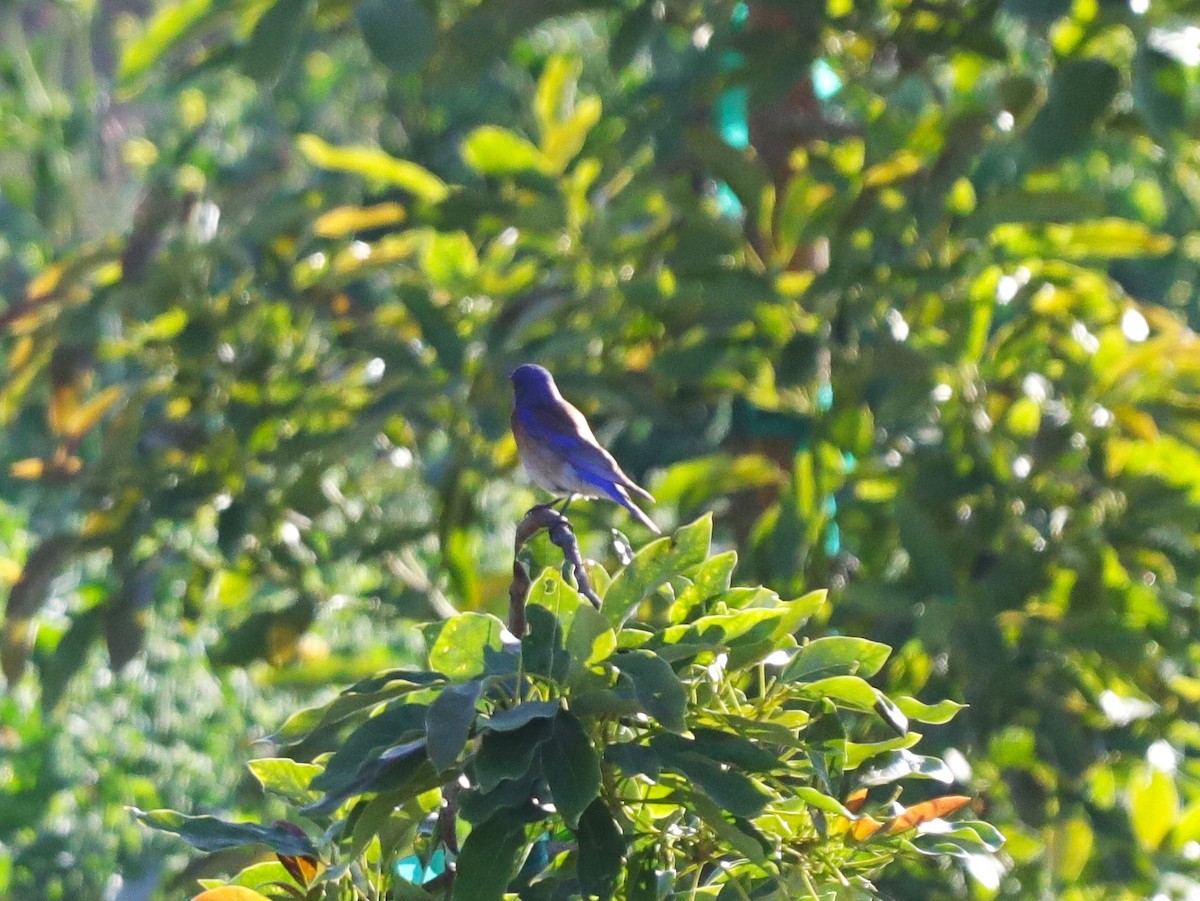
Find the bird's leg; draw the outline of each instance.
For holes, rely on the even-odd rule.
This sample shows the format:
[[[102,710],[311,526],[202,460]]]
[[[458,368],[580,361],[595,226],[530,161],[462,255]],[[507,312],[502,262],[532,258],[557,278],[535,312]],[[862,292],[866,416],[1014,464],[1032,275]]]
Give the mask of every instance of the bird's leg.
[[[558,512],[565,517],[568,508],[576,496],[574,493],[569,493],[562,501],[562,505]]]
[[[546,510],[550,510],[554,509],[554,505],[558,503],[558,499],[552,501],[535,505],[528,510],[525,515],[527,517],[539,511]]]

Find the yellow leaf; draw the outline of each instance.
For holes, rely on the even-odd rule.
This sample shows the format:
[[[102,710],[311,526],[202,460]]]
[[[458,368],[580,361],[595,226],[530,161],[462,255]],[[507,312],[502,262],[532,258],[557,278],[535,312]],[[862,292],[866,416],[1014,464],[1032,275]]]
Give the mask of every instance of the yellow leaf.
[[[789,298],[796,298],[805,292],[815,279],[815,273],[810,270],[796,272],[786,272],[779,275],[776,280],[776,289],[783,295]]]
[[[8,368],[10,373],[18,371],[29,362],[32,357],[34,349],[34,339],[27,335],[19,338],[13,346],[8,361]]]
[[[405,212],[402,206],[396,203],[384,203],[368,207],[342,206],[330,210],[322,214],[313,224],[313,233],[322,237],[341,237],[359,231],[401,223],[405,217]]]
[[[896,182],[909,177],[917,172],[920,167],[920,159],[910,151],[900,150],[889,159],[870,167],[864,175],[864,186],[869,187],[875,187]]]
[[[573,94],[582,66],[578,60],[563,56],[554,56],[547,61],[537,85],[534,102],[534,111],[543,134],[547,133],[554,125],[561,121],[562,113],[566,98]]]
[[[542,142],[542,152],[555,171],[562,172],[581,150],[588,134],[601,118],[602,106],[600,99],[594,96],[582,98],[573,114],[560,123],[546,129]]]
[[[61,415],[58,421],[58,432],[71,438],[79,438],[96,424],[99,420],[122,396],[122,387],[113,385],[103,390],[86,402]]]
[[[1135,839],[1145,851],[1155,851],[1174,825],[1179,815],[1180,802],[1177,789],[1171,776],[1160,770],[1143,765],[1131,778],[1129,788],[1130,819]]]
[[[357,174],[366,178],[403,188],[419,198],[434,203],[440,202],[450,193],[446,184],[437,176],[415,163],[393,157],[379,149],[357,145],[338,147],[331,145],[314,134],[302,134],[297,139],[297,146],[301,154],[312,164],[320,168]]]
[[[1151,442],[1156,441],[1159,437],[1159,431],[1153,417],[1144,411],[1129,405],[1122,405],[1114,408],[1113,412],[1117,421],[1127,432],[1144,441]]]
[[[45,468],[44,461],[39,458],[27,458],[15,462],[10,465],[10,476],[17,479],[34,480],[41,478]]]
[[[79,405],[79,391],[73,384],[61,384],[53,387],[50,403],[47,410],[47,422],[52,433],[58,436],[66,435],[65,423],[73,417]]]
[[[1093,831],[1085,818],[1077,816],[1054,828],[1051,833],[1048,842],[1052,863],[1058,877],[1064,884],[1068,884],[1079,878],[1091,854],[1094,841]]]
[[[35,301],[48,297],[58,286],[66,269],[65,263],[59,262],[46,267],[28,283],[26,290],[26,300]]]

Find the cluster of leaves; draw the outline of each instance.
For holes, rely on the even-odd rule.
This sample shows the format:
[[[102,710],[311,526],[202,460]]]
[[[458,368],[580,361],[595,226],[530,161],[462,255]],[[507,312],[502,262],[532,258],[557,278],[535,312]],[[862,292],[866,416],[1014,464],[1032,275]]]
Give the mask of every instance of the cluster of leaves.
[[[274,738],[282,756],[257,760],[250,767],[266,789],[284,795],[324,831],[316,843],[290,821],[264,827],[160,810],[140,814],[143,821],[207,850],[265,843],[280,859],[252,865],[228,883],[208,882],[201,899],[427,897],[440,890],[458,901],[498,901],[510,891],[525,899],[568,897],[651,899],[682,894],[711,898],[876,897],[870,877],[900,855],[988,857],[1003,841],[985,822],[942,820],[971,799],[953,794],[900,805],[900,781],[912,776],[947,783],[954,780],[944,762],[909,751],[921,738],[908,721],[947,722],[960,707],[952,701],[930,706],[906,697],[893,700],[865,681],[883,666],[890,649],[868,640],[831,636],[799,644],[793,634],[826,602],[823,591],[785,602],[767,589],[730,587],[736,554],[707,555],[712,522],[707,517],[645,547],[611,578],[596,564],[590,574],[604,596],[599,611],[551,568],[532,584],[525,613],[529,628],[519,640],[489,613],[465,613],[427,627],[428,670],[389,669],[289,718]],[[262,894],[222,894],[226,886]],[[416,882],[398,874],[406,860]]]
[[[885,641],[899,650],[879,676],[890,691],[969,700],[971,708],[931,740],[964,755],[1008,840],[1006,870],[971,869],[977,890],[1055,895],[1171,892],[1195,883],[1200,804],[1192,769],[1199,672],[1194,611],[1200,525],[1196,342],[1200,86],[1188,39],[1193,2],[1090,2],[680,2],[375,0],[220,4],[164,1],[144,22],[100,4],[12,5],[3,24],[0,169],[3,485],[23,521],[2,543],[4,670],[13,684],[32,661],[47,709],[82,665],[86,683],[104,665],[83,650],[103,642],[115,667],[135,658],[154,624],[179,613],[209,636],[216,664],[282,666],[283,678],[346,682],[373,668],[347,654],[318,665],[302,640],[348,598],[361,601],[381,635],[405,618],[486,608],[509,578],[503,536],[529,497],[511,486],[505,374],[515,362],[545,362],[637,476],[650,472],[663,524],[713,509],[720,536],[742,549],[741,574],[794,595],[813,583],[833,589],[821,626]],[[914,897],[962,896],[962,870],[888,871],[889,890]],[[25,675],[19,713],[28,717],[37,696]]]

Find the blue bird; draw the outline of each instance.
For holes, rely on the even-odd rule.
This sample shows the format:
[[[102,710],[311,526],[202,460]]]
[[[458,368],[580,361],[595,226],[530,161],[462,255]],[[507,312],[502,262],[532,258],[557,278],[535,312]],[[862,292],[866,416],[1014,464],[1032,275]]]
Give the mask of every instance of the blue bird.
[[[653,503],[653,497],[625,474],[612,456],[599,444],[582,413],[562,396],[551,374],[541,366],[526,363],[514,370],[510,376],[514,389],[514,408],[511,419],[511,425],[521,460],[532,481],[548,492],[566,497],[568,503],[573,496],[606,497],[626,508],[639,522],[656,534],[661,534],[659,527],[630,499],[630,493]]]

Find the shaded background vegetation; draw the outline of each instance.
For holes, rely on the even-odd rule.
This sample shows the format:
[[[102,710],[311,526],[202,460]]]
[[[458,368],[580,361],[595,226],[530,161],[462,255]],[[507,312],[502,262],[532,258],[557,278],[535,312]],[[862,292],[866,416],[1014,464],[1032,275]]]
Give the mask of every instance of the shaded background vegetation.
[[[888,689],[971,704],[923,743],[960,761],[958,776],[1008,838],[1006,872],[911,869],[885,884],[895,897],[1180,897],[1195,891],[1200,819],[1196,590],[1200,488],[1196,270],[1200,259],[1200,46],[1194,1],[715,2],[322,0],[182,3],[13,2],[0,11],[0,425],[0,579],[5,586],[0,744],[0,893],[13,898],[167,897],[184,861],[176,845],[137,830],[122,804],[256,812],[266,804],[241,773],[248,745],[302,701],[418,651],[413,621],[504,605],[513,523],[536,497],[516,478],[506,374],[519,361],[545,363],[630,471],[655,491],[664,528],[714,510],[717,540],[741,551],[740,581],[764,580],[788,596],[829,585],[832,610],[812,631],[860,634],[898,647],[882,678]],[[581,504],[575,519],[592,555],[612,558],[604,527],[629,525],[610,510]]]

